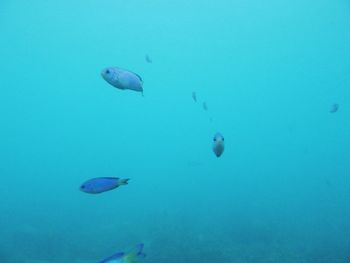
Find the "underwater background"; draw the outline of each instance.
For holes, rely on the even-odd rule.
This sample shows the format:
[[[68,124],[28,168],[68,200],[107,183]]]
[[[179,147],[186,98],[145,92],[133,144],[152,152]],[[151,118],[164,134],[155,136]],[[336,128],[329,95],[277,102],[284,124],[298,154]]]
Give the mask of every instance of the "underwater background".
[[[93,0],[54,1],[50,0],[1,0],[0,5],[0,124],[0,245],[0,262],[51,263],[95,263],[118,251],[131,250],[137,243],[144,242],[147,256],[142,262],[162,263],[309,262],[333,263],[350,262],[350,4],[347,0],[276,0],[262,1],[224,0],[210,1],[188,0]],[[144,97],[138,92],[117,90],[102,79],[100,71],[107,66],[117,66],[137,72],[144,79]],[[81,183],[92,177],[113,176],[131,179],[128,185],[102,194],[90,195],[78,190]],[[220,131],[225,138],[225,153],[218,159],[211,150],[213,135]],[[339,104],[339,110],[331,114],[330,109],[334,103]],[[196,92],[198,101],[192,99],[192,92]],[[153,60],[147,64],[146,54]],[[207,112],[201,105],[207,103]]]

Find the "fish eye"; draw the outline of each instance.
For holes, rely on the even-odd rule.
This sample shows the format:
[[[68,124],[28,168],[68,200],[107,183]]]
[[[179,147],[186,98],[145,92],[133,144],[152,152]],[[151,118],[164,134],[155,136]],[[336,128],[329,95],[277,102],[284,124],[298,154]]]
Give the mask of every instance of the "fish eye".
[[[216,141],[216,138],[214,136],[213,141]]]
[[[108,69],[104,72],[107,74],[111,73],[110,72],[110,70]]]
[[[84,189],[85,187],[85,185],[83,185],[82,184],[81,189]]]

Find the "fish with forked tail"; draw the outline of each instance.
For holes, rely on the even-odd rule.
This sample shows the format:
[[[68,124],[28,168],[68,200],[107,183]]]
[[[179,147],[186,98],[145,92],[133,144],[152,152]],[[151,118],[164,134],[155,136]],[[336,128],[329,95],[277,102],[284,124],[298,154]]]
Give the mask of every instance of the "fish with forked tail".
[[[80,186],[80,190],[86,193],[95,194],[96,194],[112,190],[122,185],[127,185],[130,179],[123,179],[116,177],[97,177],[99,178],[94,178],[89,180],[85,182]]]

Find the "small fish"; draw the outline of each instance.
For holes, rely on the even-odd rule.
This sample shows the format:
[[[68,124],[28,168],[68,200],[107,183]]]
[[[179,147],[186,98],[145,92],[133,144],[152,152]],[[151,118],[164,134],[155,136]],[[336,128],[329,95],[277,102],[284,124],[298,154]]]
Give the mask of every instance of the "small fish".
[[[217,133],[216,133],[213,139],[213,148],[212,146],[213,151],[217,157],[220,157],[224,151],[224,138],[219,132]]]
[[[143,81],[141,77],[135,73],[132,72],[127,70],[116,67],[109,67],[107,68],[102,70],[101,74],[104,79],[110,84],[115,87],[122,90],[132,90],[143,93]]]
[[[150,58],[148,54],[146,54],[145,57],[146,62],[148,63],[152,63],[152,59]]]
[[[143,245],[142,243],[137,245],[135,250],[136,251],[127,253],[123,252],[118,252],[106,258],[99,262],[100,263],[135,263],[137,259],[138,258],[142,258],[146,256],[146,255],[143,251],[144,243]]]
[[[195,102],[197,102],[197,96],[196,92],[192,92],[192,97]]]
[[[332,182],[328,179],[325,180],[327,181],[325,181],[327,186],[332,186]]]
[[[126,185],[130,179],[123,179],[115,177],[101,177],[97,178],[94,178],[89,180],[85,182],[80,186],[80,190],[86,193],[95,194],[101,193],[107,191],[112,190],[122,185]]]
[[[202,105],[204,110],[207,111],[208,109],[206,102],[202,102],[204,103]]]
[[[339,108],[339,104],[335,103],[336,104],[333,104],[330,110],[330,113],[336,113],[337,112]]]

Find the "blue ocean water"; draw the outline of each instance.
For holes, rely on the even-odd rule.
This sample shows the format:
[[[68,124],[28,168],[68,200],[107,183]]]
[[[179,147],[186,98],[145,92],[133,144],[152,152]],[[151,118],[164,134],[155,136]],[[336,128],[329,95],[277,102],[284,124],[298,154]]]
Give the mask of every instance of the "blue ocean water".
[[[142,262],[163,263],[264,262],[333,263],[350,262],[350,30],[350,3],[345,0],[281,0],[259,1],[227,0],[209,1],[187,0],[166,1],[156,0],[95,0],[49,1],[1,0],[0,5],[0,88],[0,175],[0,263],[8,263],[94,263],[114,253],[131,249],[140,242],[144,243],[147,256]],[[123,67],[138,73],[144,79],[144,98],[140,93],[115,89],[102,79],[100,71],[107,66]],[[78,190],[81,183],[88,179],[101,176],[114,176],[131,179],[128,185],[99,195],[89,195]],[[211,150],[212,138],[217,131],[225,136],[225,153],[218,159]],[[333,103],[339,104],[339,111],[330,113]],[[191,92],[196,92],[198,101],[193,101]],[[206,112],[202,107],[203,101],[209,106]],[[147,63],[145,55],[151,57],[152,63]]]

